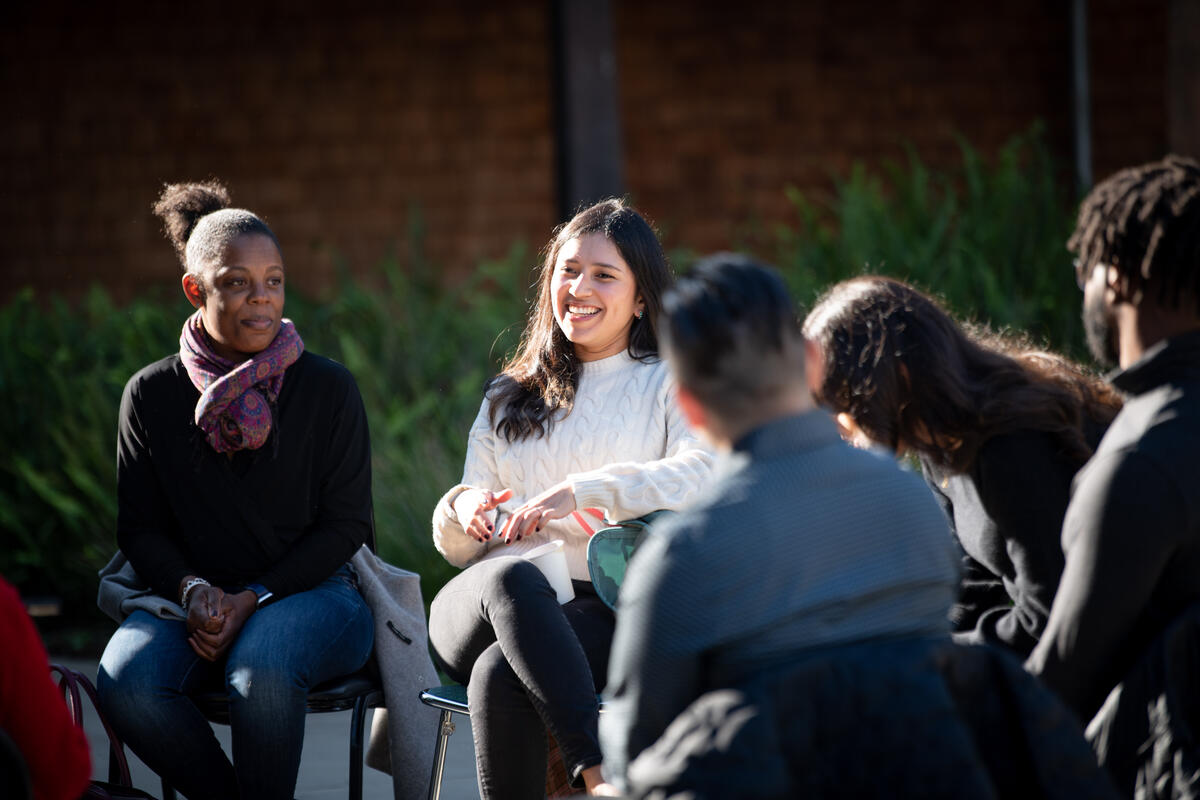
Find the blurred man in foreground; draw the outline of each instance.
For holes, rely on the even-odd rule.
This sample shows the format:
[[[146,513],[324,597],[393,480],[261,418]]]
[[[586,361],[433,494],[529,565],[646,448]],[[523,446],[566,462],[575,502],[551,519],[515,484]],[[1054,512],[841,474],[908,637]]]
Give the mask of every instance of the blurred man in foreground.
[[[950,643],[947,613],[956,593],[956,557],[944,517],[920,478],[875,453],[854,449],[842,441],[830,416],[814,406],[805,377],[805,344],[788,294],[777,273],[737,256],[717,256],[703,261],[667,295],[661,329],[687,421],[725,454],[709,494],[699,505],[653,529],[632,560],[621,593],[601,731],[605,776],[633,797],[691,791],[693,797],[902,796],[943,797],[984,796],[1110,796],[1093,757],[1069,714],[1007,655],[984,648],[963,648]]]

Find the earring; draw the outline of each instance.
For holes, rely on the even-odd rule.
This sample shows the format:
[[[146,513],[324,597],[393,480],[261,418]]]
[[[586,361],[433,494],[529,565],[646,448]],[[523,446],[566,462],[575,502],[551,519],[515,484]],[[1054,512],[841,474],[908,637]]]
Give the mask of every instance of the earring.
[[[643,319],[644,315],[644,309],[639,309],[639,310],[635,312],[635,317],[639,320]]]

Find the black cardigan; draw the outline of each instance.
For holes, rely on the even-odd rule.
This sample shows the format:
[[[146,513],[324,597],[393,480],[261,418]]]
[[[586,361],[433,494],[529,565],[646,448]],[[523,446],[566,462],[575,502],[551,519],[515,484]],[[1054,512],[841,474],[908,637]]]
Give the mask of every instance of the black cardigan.
[[[368,538],[371,524],[370,449],[366,416],[354,378],[342,365],[307,352],[286,371],[270,440],[257,451],[239,451],[231,457],[214,452],[193,420],[199,394],[176,354],[139,370],[127,383],[121,402],[118,432],[118,544],[140,577],[164,597],[178,600],[179,582],[192,573],[229,589],[257,581],[280,597],[314,587],[347,561]]]
[[[1043,634],[1064,564],[1061,542],[1061,526],[1070,497],[1071,481],[1083,463],[1065,454],[1053,435],[1030,429],[991,437],[981,447],[968,473],[952,475],[923,458],[922,465],[926,480],[942,504],[952,528],[964,552],[964,571],[959,597],[950,615],[959,641],[999,643],[1026,657]],[[1092,445],[1099,441],[1103,428],[1095,424],[1089,432]]]

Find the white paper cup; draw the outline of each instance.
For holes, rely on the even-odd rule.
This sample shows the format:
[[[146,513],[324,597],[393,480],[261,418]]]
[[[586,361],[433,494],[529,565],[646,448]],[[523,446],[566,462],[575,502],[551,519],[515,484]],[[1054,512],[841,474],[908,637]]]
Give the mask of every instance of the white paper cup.
[[[559,604],[564,604],[574,599],[575,595],[572,583],[570,578],[562,540],[553,540],[523,554],[522,557],[531,562],[539,568],[555,591]]]

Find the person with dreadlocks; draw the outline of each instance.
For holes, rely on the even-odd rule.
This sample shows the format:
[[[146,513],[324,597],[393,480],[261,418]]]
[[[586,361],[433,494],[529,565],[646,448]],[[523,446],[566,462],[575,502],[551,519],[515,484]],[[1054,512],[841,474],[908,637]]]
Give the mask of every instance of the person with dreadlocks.
[[[1126,792],[1149,786],[1155,798],[1200,789],[1200,537],[1200,322],[1200,163],[1171,155],[1162,161],[1120,171],[1096,187],[1083,202],[1069,248],[1077,253],[1076,276],[1084,292],[1083,317],[1093,355],[1121,367],[1109,379],[1128,399],[1077,479],[1063,524],[1064,570],[1044,633],[1026,666],[1060,694],[1088,726],[1097,753]]]

